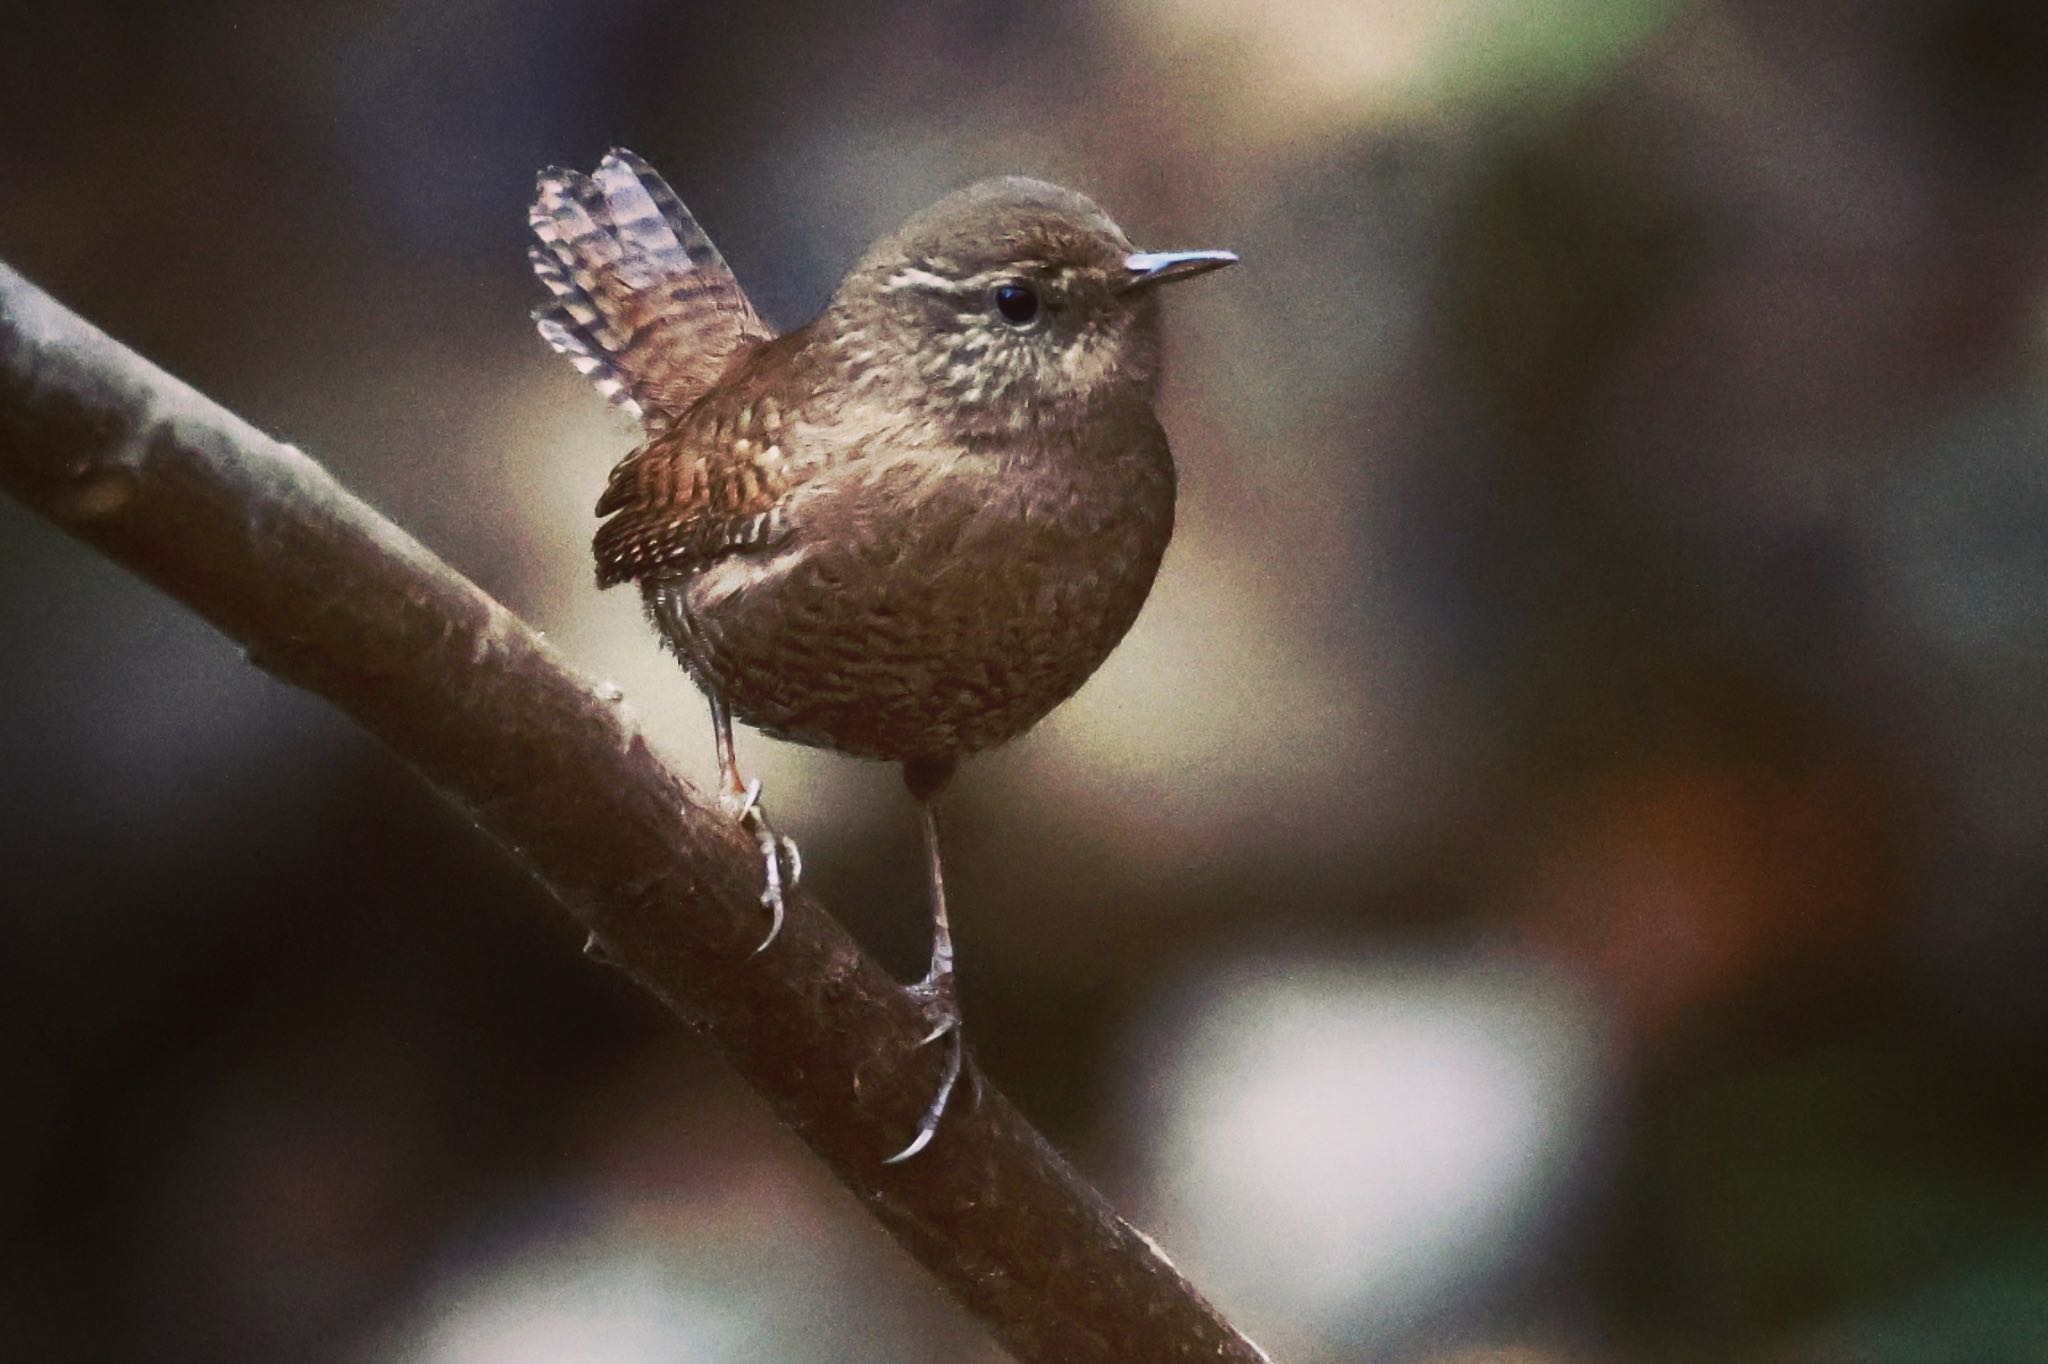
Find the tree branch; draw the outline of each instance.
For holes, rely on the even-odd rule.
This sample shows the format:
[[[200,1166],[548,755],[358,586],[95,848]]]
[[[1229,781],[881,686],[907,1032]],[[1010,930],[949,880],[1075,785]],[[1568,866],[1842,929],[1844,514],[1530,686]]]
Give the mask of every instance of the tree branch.
[[[910,1130],[935,1082],[942,1048],[916,1048],[924,1020],[914,1003],[807,894],[793,895],[787,927],[769,952],[750,956],[764,928],[754,843],[653,756],[614,693],[595,688],[522,621],[348,492],[309,457],[268,437],[113,341],[0,263],[0,486],[55,523],[130,568],[243,644],[252,663],[331,702],[392,747],[535,875],[633,978],[708,1037],[886,1228],[1020,1360],[1062,1363],[1264,1359],[988,1085],[975,1105],[957,1100],[933,1149],[901,1167],[884,1167],[880,1158]]]

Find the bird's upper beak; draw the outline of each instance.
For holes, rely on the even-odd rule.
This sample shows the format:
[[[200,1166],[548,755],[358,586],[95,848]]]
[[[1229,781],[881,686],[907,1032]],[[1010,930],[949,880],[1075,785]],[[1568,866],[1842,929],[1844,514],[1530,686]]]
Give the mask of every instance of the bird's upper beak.
[[[1139,252],[1127,256],[1124,263],[1127,274],[1125,290],[1135,289],[1189,278],[1238,263],[1236,253],[1225,250],[1188,250],[1164,252]]]

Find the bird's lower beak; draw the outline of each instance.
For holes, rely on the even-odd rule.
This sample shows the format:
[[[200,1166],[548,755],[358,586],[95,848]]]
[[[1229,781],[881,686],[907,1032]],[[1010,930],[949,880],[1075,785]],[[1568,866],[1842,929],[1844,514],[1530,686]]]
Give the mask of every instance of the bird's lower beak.
[[[1124,288],[1128,290],[1186,279],[1235,264],[1239,259],[1235,253],[1225,250],[1191,250],[1170,252],[1142,252],[1129,255],[1124,262],[1128,275]]]

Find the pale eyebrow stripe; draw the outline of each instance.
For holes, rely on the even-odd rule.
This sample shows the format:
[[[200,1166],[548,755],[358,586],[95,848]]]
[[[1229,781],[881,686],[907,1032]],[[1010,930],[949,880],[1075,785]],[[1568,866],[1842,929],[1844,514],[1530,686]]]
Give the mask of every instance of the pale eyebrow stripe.
[[[965,287],[965,282],[951,280],[931,272],[915,267],[905,267],[890,277],[883,286],[884,292],[893,292],[908,288],[921,288],[952,292]]]
[[[1018,261],[962,279],[953,279],[916,266],[904,266],[889,277],[882,286],[884,292],[894,292],[906,289],[918,288],[947,293],[977,294],[1004,280],[1045,271],[1048,263],[1034,259]],[[1059,273],[1062,278],[1072,272],[1062,269]]]

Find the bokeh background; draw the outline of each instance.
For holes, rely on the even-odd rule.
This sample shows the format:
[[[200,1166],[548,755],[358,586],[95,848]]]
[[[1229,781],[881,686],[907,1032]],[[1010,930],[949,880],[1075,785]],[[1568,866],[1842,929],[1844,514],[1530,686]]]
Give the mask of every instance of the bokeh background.
[[[522,220],[534,169],[631,145],[668,173],[775,322],[803,321],[865,242],[941,192],[989,172],[1031,171],[1093,192],[1144,245],[1235,247],[1245,265],[1173,294],[1165,414],[1183,469],[1181,533],[1135,634],[1083,694],[1022,743],[973,765],[948,799],[966,1006],[981,1064],[1280,1359],[1527,1363],[2048,1361],[2048,7],[2031,0],[1303,0],[830,6],[85,0],[14,8],[0,27],[0,256],[178,375],[314,456],[608,680],[700,782],[712,772],[705,712],[623,594],[591,587],[590,503],[631,433],[531,332]],[[11,1360],[956,1361],[994,1352],[683,1030],[597,965],[531,886],[385,752],[166,602],[10,505],[0,505],[0,1337]],[[741,745],[827,901],[905,977],[926,946],[912,821],[893,773],[748,738]]]

